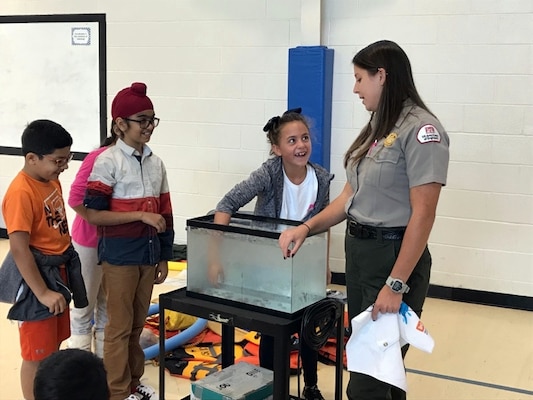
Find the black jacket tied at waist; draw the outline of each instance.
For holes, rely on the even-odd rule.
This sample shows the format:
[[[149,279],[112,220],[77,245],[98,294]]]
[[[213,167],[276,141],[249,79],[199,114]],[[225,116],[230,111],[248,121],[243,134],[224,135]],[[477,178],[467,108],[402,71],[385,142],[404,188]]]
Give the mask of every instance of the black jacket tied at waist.
[[[68,305],[73,298],[75,308],[82,308],[88,305],[86,290],[81,271],[81,264],[78,254],[71,245],[62,255],[46,255],[35,249],[31,250],[44,281],[49,289],[61,293],[65,298]],[[9,319],[24,321],[34,321],[41,320],[51,317],[48,307],[40,303],[23,279],[16,265],[12,255],[9,251],[0,269],[0,300],[13,304],[7,315]],[[60,265],[65,265],[67,276],[67,287],[61,277],[59,269]]]

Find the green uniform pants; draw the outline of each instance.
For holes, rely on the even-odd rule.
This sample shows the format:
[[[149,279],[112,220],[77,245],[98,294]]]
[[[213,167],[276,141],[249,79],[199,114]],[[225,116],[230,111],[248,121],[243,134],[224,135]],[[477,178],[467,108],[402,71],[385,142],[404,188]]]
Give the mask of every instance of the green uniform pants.
[[[351,236],[347,229],[345,240],[346,268],[346,283],[348,307],[348,312],[350,320],[375,302],[378,295],[391,271],[400,250],[401,240],[386,240],[379,237],[375,239],[362,239]],[[347,389],[347,395],[350,400],[397,400],[406,399],[406,394],[402,390],[364,374],[350,372],[350,378]],[[429,285],[431,262],[431,257],[427,245],[421,257],[407,282],[410,289],[409,293],[403,295],[403,300],[420,317]],[[405,357],[408,346],[404,346],[401,351]]]

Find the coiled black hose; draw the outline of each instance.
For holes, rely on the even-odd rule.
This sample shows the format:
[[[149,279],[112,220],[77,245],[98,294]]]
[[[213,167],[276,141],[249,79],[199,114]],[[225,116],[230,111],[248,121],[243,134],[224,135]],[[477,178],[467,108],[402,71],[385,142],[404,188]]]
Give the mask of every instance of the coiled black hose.
[[[302,318],[300,335],[302,339],[306,341],[314,350],[318,350],[325,345],[329,337],[333,336],[333,333],[340,315],[339,306],[339,301],[334,299],[325,298],[307,307],[304,311]]]
[[[324,346],[329,338],[334,335],[337,321],[343,322],[340,320],[341,312],[340,301],[332,298],[325,298],[305,308],[302,318],[299,341],[303,340],[313,349],[317,351]],[[299,377],[300,359],[300,352],[298,356],[298,397],[300,397],[300,381]]]

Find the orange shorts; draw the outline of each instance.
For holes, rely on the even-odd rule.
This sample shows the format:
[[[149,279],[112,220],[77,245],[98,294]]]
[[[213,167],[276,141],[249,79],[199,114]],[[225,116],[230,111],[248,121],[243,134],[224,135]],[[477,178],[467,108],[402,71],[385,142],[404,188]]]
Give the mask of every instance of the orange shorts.
[[[22,321],[19,326],[19,333],[22,359],[28,361],[40,361],[59,349],[62,342],[70,337],[70,324],[69,307],[60,315],[38,321]]]
[[[60,316],[53,316],[44,320],[36,321],[25,321],[19,322],[19,334],[21,349],[21,355],[23,360],[28,361],[40,361],[59,349],[62,342],[70,337],[70,314],[68,304],[66,309]],[[61,275],[65,281],[66,275],[66,271],[61,267]]]

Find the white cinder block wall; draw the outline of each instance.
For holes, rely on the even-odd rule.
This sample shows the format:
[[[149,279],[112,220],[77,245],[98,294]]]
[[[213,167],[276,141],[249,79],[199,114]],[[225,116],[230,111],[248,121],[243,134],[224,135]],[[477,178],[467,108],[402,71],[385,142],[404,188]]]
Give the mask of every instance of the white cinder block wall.
[[[398,42],[410,56],[417,85],[423,98],[442,121],[451,136],[451,159],[448,182],[442,193],[436,223],[429,242],[434,260],[432,283],[445,286],[533,296],[533,6],[532,0],[480,0],[406,1],[322,0],[321,44],[335,50],[331,169],[336,174],[331,196],[338,194],[344,183],[343,154],[369,117],[353,92],[351,57],[369,42],[385,38]],[[182,0],[134,1],[1,0],[0,15],[35,14],[106,13],[107,23],[108,106],[118,90],[134,81],[145,81],[161,122],[152,140],[152,148],[164,159],[169,172],[175,216],[176,242],[185,243],[185,219],[203,214],[213,208],[221,196],[268,157],[268,145],[261,129],[266,120],[286,109],[288,49],[302,44],[301,11],[303,0]],[[344,270],[343,226],[333,228],[331,268],[339,273]],[[21,164],[20,157],[0,156],[0,190],[2,194]],[[80,162],[74,161],[62,180],[66,193]],[[40,116],[21,116],[21,124]]]

